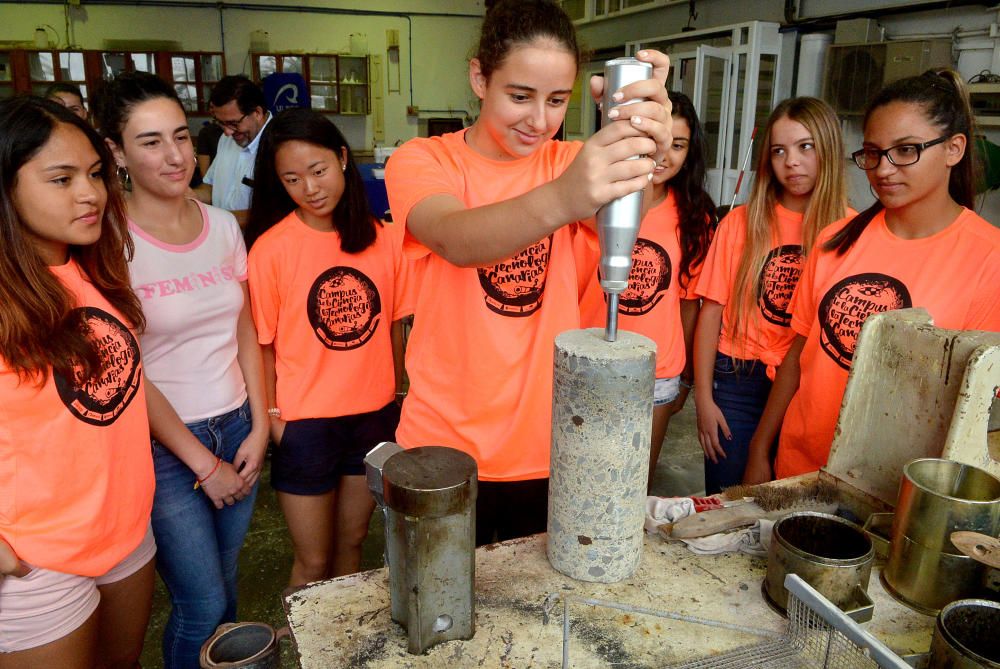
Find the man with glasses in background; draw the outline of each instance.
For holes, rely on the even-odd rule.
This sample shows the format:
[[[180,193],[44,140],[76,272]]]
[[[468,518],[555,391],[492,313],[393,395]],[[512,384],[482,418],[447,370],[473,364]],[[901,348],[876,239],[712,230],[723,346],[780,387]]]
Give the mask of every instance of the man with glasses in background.
[[[214,87],[210,96],[210,109],[214,122],[223,130],[223,135],[219,140],[216,156],[196,191],[202,201],[232,212],[244,227],[253,189],[253,172],[260,135],[272,117],[265,107],[265,101],[262,90],[244,75],[225,76]]]

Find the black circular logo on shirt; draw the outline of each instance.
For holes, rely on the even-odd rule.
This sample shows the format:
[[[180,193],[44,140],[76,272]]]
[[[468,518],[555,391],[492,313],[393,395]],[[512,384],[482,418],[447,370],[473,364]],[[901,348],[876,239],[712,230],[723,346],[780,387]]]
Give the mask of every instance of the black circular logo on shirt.
[[[770,323],[787,327],[792,322],[788,308],[792,295],[801,275],[803,262],[801,245],[783,245],[773,249],[766,258],[759,277],[759,308],[764,318]]]
[[[379,293],[373,281],[354,267],[336,266],[325,271],[315,280],[308,294],[307,305],[308,318],[314,334],[327,349],[344,351],[358,348],[369,341],[377,329],[382,309]]]
[[[140,355],[138,343],[129,329],[113,315],[95,307],[84,307],[74,310],[74,314],[81,312],[88,335],[94,342],[100,358],[102,371],[98,377],[85,381],[81,368],[74,369],[73,378],[67,378],[65,374],[54,373],[53,377],[59,398],[76,418],[91,425],[104,426],[114,423],[135,397],[141,380]]]
[[[864,273],[844,278],[828,290],[821,300],[819,306],[820,342],[822,348],[837,364],[846,370],[850,369],[858,338],[863,324],[869,316],[887,311],[912,307],[912,301],[906,286],[896,278],[880,273]]]
[[[488,267],[481,268],[477,270],[486,305],[492,311],[503,316],[518,317],[529,316],[541,307],[547,275],[548,264],[551,256],[552,235],[531,245],[514,256]]]
[[[619,300],[619,313],[629,315],[641,315],[650,312],[662,298],[669,287],[672,276],[672,266],[668,253],[661,246],[649,240],[638,238],[634,247],[632,256],[633,260],[626,290],[621,293]]]

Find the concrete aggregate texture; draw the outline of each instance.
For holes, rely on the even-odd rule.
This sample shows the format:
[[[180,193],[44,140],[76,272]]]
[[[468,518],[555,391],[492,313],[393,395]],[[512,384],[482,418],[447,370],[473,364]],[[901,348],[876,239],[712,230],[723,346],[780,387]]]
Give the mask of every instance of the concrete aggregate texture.
[[[547,554],[553,567],[572,578],[606,583],[621,581],[634,573],[642,548],[643,520],[649,452],[656,345],[646,337],[622,331],[617,342],[604,342],[602,330],[570,330],[556,337],[553,390],[551,472],[549,501]]]

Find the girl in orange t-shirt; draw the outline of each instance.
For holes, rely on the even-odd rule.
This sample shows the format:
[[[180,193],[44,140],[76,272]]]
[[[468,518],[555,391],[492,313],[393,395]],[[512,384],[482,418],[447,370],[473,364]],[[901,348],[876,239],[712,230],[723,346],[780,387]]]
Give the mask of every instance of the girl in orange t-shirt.
[[[401,231],[371,218],[361,178],[342,133],[325,116],[309,110],[291,108],[275,116],[263,134],[255,167],[255,188],[248,219],[249,277],[252,309],[264,355],[265,379],[273,443],[271,479],[292,536],[294,552],[291,586],[357,571],[374,503],[366,485],[363,457],[379,442],[395,440],[402,380],[402,318],[410,313],[405,294],[407,263],[403,256]]]
[[[704,298],[695,335],[695,391],[699,438],[704,451],[706,492],[711,494],[741,481],[751,438],[764,409],[771,386],[767,368],[777,366],[791,341],[788,305],[800,275],[805,254],[823,228],[844,215],[847,209],[843,147],[838,119],[832,109],[821,100],[805,97],[786,100],[777,106],[768,119],[749,203],[730,212],[719,225],[695,291]]]
[[[679,92],[668,92],[671,104],[673,144],[665,159],[654,170],[649,210],[642,222],[634,250],[628,290],[622,294],[619,309],[621,328],[645,335],[657,344],[657,354],[649,480],[651,484],[671,416],[682,408],[693,382],[691,349],[699,305],[693,289],[709,247],[712,231],[717,222],[715,205],[703,187],[705,176],[705,137],[690,98]],[[605,299],[596,269],[600,254],[590,243],[577,244],[578,252],[588,271],[580,305],[582,327],[604,327],[606,315]]]
[[[664,83],[670,63],[665,55],[650,50],[636,55],[653,65],[653,79],[622,88],[618,100],[649,99],[620,109],[622,121],[610,124],[584,143],[552,141],[562,122],[577,78],[580,55],[573,23],[557,3],[544,0],[500,0],[487,10],[476,55],[469,64],[470,83],[481,104],[480,116],[470,128],[440,137],[410,140],[387,163],[387,186],[393,218],[406,226],[406,250],[417,262],[420,276],[406,364],[411,384],[398,431],[403,447],[443,444],[471,454],[478,464],[477,540],[480,544],[544,531],[546,524],[551,418],[553,340],[558,333],[579,327],[579,271],[573,251],[574,237],[585,233],[577,223],[589,220],[606,202],[648,186],[655,163],[669,151],[671,138]],[[637,154],[655,157],[628,160]]]
[[[0,666],[80,668],[136,665],[152,606],[155,544],[148,526],[154,486],[142,366],[136,334],[145,326],[138,298],[131,292],[127,259],[133,251],[112,157],[104,142],[88,124],[57,103],[31,96],[0,101],[0,235],[0,479]]]
[[[826,464],[858,335],[868,315],[912,306],[926,308],[938,328],[1000,331],[1000,231],[970,210],[974,203],[973,129],[968,95],[960,74],[942,69],[893,82],[871,100],[864,118],[864,144],[851,158],[864,170],[878,200],[871,208],[824,231],[808,261],[792,305],[795,338],[778,371],[764,417],[751,444],[751,454],[745,477],[748,483],[771,479],[768,447],[781,427],[775,472],[780,478],[814,471]]]

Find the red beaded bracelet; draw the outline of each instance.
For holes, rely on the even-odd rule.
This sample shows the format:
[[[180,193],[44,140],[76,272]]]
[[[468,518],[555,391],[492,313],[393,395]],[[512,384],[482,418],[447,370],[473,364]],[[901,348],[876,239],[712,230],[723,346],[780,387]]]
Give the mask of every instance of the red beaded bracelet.
[[[198,489],[211,477],[212,477],[221,465],[222,459],[223,458],[219,457],[216,462],[211,471],[207,475],[200,479],[197,479],[194,485],[194,490]]]

